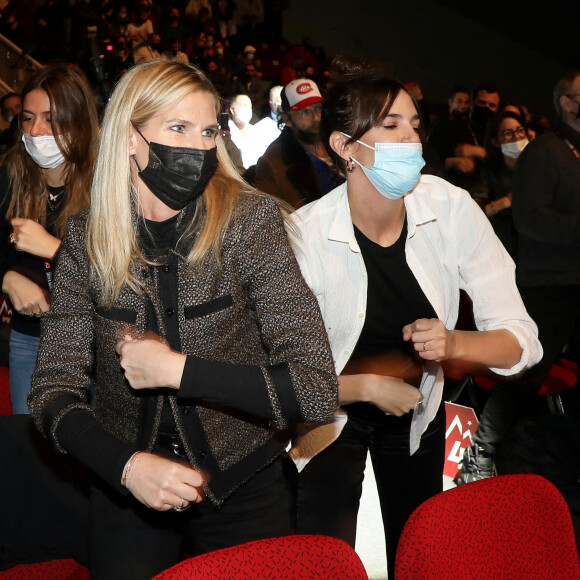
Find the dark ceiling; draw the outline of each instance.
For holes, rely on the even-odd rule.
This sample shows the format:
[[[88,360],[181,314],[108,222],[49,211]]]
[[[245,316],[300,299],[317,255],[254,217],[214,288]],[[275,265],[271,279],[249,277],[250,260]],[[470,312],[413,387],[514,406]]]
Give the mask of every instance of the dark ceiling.
[[[580,0],[557,0],[550,2],[534,2],[518,0],[487,0],[483,2],[448,0],[432,0],[433,2],[509,37],[557,61],[570,68],[580,68]]]

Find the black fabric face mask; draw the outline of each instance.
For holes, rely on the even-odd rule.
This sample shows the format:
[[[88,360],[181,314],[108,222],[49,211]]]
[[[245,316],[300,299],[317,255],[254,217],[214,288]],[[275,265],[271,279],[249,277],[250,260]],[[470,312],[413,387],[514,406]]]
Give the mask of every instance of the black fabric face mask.
[[[477,105],[473,109],[471,116],[471,121],[475,126],[480,127],[484,127],[493,116],[494,112],[486,106]]]
[[[189,203],[201,195],[218,166],[217,147],[208,150],[182,147],[172,147],[149,141],[137,130],[140,135],[149,144],[149,159],[147,167],[142,171],[134,155],[133,157],[138,169],[138,175],[156,197],[173,210],[181,210]]]

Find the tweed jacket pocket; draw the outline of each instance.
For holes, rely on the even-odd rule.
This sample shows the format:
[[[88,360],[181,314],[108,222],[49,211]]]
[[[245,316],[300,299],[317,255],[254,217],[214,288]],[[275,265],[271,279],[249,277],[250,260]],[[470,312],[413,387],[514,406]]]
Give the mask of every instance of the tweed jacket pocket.
[[[108,309],[100,307],[96,308],[96,313],[104,318],[114,322],[123,322],[131,324],[135,324],[137,320],[137,312],[133,310],[129,309],[116,307]]]
[[[231,294],[229,294],[211,300],[207,302],[196,305],[185,307],[184,312],[186,320],[196,318],[217,312],[233,306],[233,298]]]

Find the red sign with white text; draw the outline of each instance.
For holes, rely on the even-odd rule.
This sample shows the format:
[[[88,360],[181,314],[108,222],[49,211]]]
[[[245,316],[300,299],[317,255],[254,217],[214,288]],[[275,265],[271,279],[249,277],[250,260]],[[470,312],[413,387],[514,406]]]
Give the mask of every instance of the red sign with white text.
[[[446,457],[444,467],[444,475],[454,478],[457,476],[459,469],[459,463],[461,462],[465,449],[473,444],[472,435],[476,432],[479,425],[477,418],[473,409],[452,403],[446,401],[445,405],[446,413]]]

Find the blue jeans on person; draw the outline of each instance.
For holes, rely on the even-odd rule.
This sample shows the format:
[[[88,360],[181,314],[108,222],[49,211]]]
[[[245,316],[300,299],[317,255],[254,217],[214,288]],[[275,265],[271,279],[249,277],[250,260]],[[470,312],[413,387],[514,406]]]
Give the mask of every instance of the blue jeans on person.
[[[28,414],[27,397],[31,387],[31,376],[35,368],[37,353],[39,345],[39,337],[27,335],[16,331],[13,328],[10,333],[9,346],[9,365],[10,391],[13,414]]]

